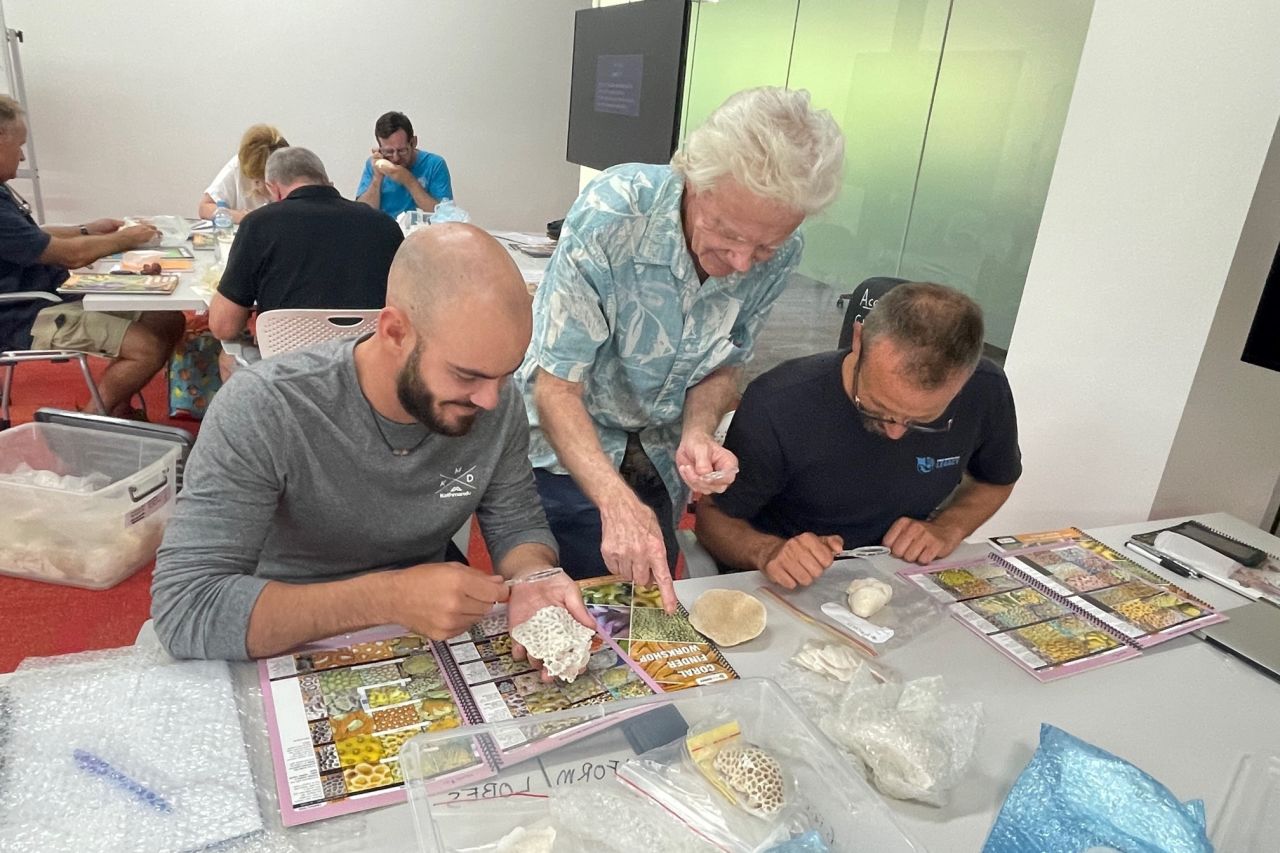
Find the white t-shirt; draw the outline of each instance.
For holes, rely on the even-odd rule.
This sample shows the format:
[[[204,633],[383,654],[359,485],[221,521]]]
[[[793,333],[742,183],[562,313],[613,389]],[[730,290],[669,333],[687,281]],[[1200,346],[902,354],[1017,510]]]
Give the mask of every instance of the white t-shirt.
[[[205,192],[216,202],[225,201],[232,210],[253,210],[263,206],[271,200],[267,196],[253,193],[252,182],[240,173],[238,157],[234,156],[219,172]]]

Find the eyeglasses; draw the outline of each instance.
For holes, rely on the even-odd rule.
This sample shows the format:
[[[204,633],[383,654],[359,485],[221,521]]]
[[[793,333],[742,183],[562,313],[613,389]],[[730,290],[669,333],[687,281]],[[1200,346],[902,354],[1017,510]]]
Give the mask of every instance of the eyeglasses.
[[[943,423],[934,422],[929,424],[916,423],[909,420],[900,420],[873,413],[865,409],[858,395],[858,386],[861,363],[860,359],[855,368],[852,379],[853,403],[860,416],[865,420],[880,424],[900,426],[908,431],[929,434],[937,434],[949,432],[955,419],[950,417]]]
[[[413,149],[408,147],[404,147],[402,148],[380,148],[379,153],[386,158],[395,157],[406,158]]]

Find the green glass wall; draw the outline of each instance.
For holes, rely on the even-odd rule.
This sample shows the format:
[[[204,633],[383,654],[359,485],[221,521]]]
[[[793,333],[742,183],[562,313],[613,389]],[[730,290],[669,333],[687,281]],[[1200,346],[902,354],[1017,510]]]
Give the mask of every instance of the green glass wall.
[[[985,307],[989,343],[1007,349],[1092,8],[1092,0],[855,0],[728,0],[694,4],[686,89],[685,128],[695,126],[730,93],[754,85],[783,85],[810,90],[817,105],[832,111],[847,137],[847,162],[843,193],[829,211],[805,223],[806,249],[800,272],[845,292],[870,275],[891,275],[941,281],[969,292]]]

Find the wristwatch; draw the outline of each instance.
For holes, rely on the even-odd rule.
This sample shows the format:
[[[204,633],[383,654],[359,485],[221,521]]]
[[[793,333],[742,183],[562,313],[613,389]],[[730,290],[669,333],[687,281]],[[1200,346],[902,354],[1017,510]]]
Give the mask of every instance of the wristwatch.
[[[79,227],[79,233],[83,236],[89,236],[90,232],[87,225],[81,224]]]

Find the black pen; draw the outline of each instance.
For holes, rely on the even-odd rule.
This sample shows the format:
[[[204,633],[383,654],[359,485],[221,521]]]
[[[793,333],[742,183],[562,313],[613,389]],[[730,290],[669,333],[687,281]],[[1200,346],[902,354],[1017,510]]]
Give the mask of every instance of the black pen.
[[[1126,543],[1126,547],[1156,562],[1162,567],[1180,576],[1187,578],[1199,578],[1200,574],[1152,549],[1147,548],[1140,543],[1131,541]]]

